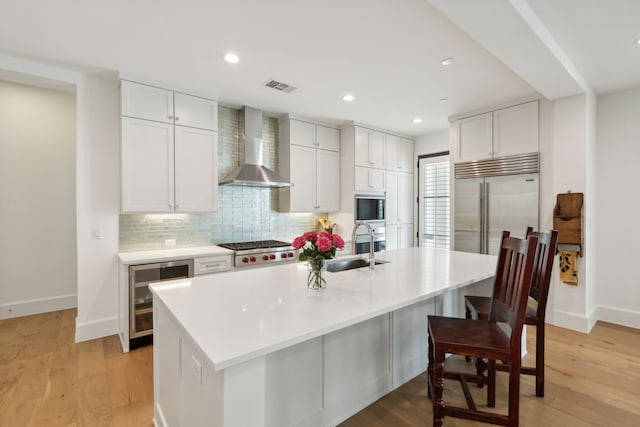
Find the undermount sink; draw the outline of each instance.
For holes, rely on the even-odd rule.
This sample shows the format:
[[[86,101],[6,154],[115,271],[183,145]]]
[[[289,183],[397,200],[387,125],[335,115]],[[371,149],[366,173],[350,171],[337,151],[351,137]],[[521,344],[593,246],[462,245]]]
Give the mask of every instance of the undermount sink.
[[[332,272],[337,272],[354,269],[365,267],[369,267],[369,261],[361,258],[352,258],[350,259],[340,260],[327,263],[327,271]],[[375,265],[384,264],[390,261],[379,260],[375,260]]]

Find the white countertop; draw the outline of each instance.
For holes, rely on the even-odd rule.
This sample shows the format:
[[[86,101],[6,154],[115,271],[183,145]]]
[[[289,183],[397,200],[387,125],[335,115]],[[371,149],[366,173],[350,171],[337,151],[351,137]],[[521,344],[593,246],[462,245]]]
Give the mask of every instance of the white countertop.
[[[495,272],[497,258],[493,256],[416,247],[386,252],[375,257],[391,262],[375,266],[375,270],[365,268],[326,274],[327,287],[316,292],[306,288],[307,268],[305,262],[210,275],[150,285],[157,299],[171,314],[211,361],[216,371],[331,332],[441,294],[449,290],[468,285],[493,276]]]
[[[121,262],[126,265],[157,262],[171,260],[175,260],[187,258],[192,258],[202,256],[231,255],[234,251],[213,245],[209,246],[177,248],[141,251],[123,252],[119,253],[118,256]]]

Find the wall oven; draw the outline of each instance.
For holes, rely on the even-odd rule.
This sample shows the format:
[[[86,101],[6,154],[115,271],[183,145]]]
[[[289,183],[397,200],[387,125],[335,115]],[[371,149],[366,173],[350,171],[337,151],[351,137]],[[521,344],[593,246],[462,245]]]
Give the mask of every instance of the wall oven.
[[[386,234],[384,222],[376,224],[373,222],[369,222],[373,229],[374,252],[380,252],[386,250]],[[351,243],[355,246],[355,254],[370,253],[370,239],[366,229],[361,226],[357,231],[355,242]]]
[[[380,197],[365,195],[356,195],[355,200],[355,221],[377,221],[384,222],[385,218],[385,197]]]

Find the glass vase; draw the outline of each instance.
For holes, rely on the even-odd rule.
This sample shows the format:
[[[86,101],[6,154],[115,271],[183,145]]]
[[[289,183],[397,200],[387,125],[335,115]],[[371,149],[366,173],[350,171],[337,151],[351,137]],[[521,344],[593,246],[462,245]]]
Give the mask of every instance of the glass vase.
[[[308,275],[307,284],[308,288],[313,289],[320,289],[326,287],[326,281],[323,275],[326,271],[326,264],[325,259],[321,258],[319,259],[310,259],[307,261],[308,271]]]

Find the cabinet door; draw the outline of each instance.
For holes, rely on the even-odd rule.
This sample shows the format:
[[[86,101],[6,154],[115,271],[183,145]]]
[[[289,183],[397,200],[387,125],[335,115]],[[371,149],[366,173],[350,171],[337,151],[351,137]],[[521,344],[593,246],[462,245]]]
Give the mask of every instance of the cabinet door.
[[[364,128],[356,127],[355,130],[355,166],[371,167],[369,153],[369,130]]]
[[[456,162],[462,162],[490,158],[493,152],[492,144],[493,134],[492,128],[493,124],[492,113],[485,113],[456,121],[457,139],[457,145]]]
[[[399,240],[398,236],[399,230],[399,224],[386,224],[386,243],[385,241],[386,250],[393,250],[399,248]]]
[[[174,198],[174,172],[173,125],[144,120],[129,118],[122,118],[122,150],[121,154],[122,182],[122,212],[173,212]]]
[[[400,173],[399,176],[400,181],[398,201],[399,206],[398,215],[398,223],[413,223],[413,202],[414,198],[413,193],[413,174],[409,173]]]
[[[385,169],[385,134],[375,131],[369,131],[369,162],[373,168]]]
[[[340,161],[338,152],[318,149],[316,152],[316,161],[317,167],[316,178],[316,187],[317,195],[316,202],[317,210],[324,212],[331,212],[338,211],[340,206]]]
[[[218,115],[217,102],[207,99],[183,94],[179,93],[175,93],[175,124],[178,125],[210,130],[217,131],[218,125]]]
[[[385,191],[385,172],[384,170],[361,167],[355,167],[355,192],[374,193],[380,193]]]
[[[412,140],[404,138],[400,138],[399,162],[400,170],[404,172],[414,172],[414,158],[413,160],[414,152],[414,143]]]
[[[393,135],[386,134],[385,138],[386,166],[387,170],[394,171],[401,169],[400,154],[401,147],[400,137]]]
[[[315,125],[305,122],[294,120],[289,120],[290,128],[290,143],[296,145],[311,147],[315,147],[316,138],[315,133]]]
[[[401,185],[400,172],[386,171],[386,183],[385,212],[385,221],[387,225],[392,224],[398,224],[400,221],[400,209]]]
[[[494,133],[493,146],[494,156],[502,156],[537,152],[539,144],[539,126],[538,101],[535,101],[527,103],[493,111],[493,125]]]
[[[174,113],[173,106],[173,92],[158,88],[128,81],[121,81],[121,114],[125,116],[146,119],[166,123],[173,123],[173,117]]]
[[[311,212],[315,210],[316,203],[315,184],[316,167],[315,154],[315,149],[310,147],[290,145],[290,177],[291,181],[294,185],[290,188],[290,212]]]
[[[316,138],[317,148],[322,149],[334,151],[339,151],[340,147],[340,142],[339,131],[336,129],[324,126],[318,125],[316,127]]]
[[[398,249],[405,248],[413,246],[413,224],[400,224],[398,227]]]
[[[217,171],[217,132],[179,126],[175,126],[175,212],[194,212],[215,211],[217,207],[218,176]]]

